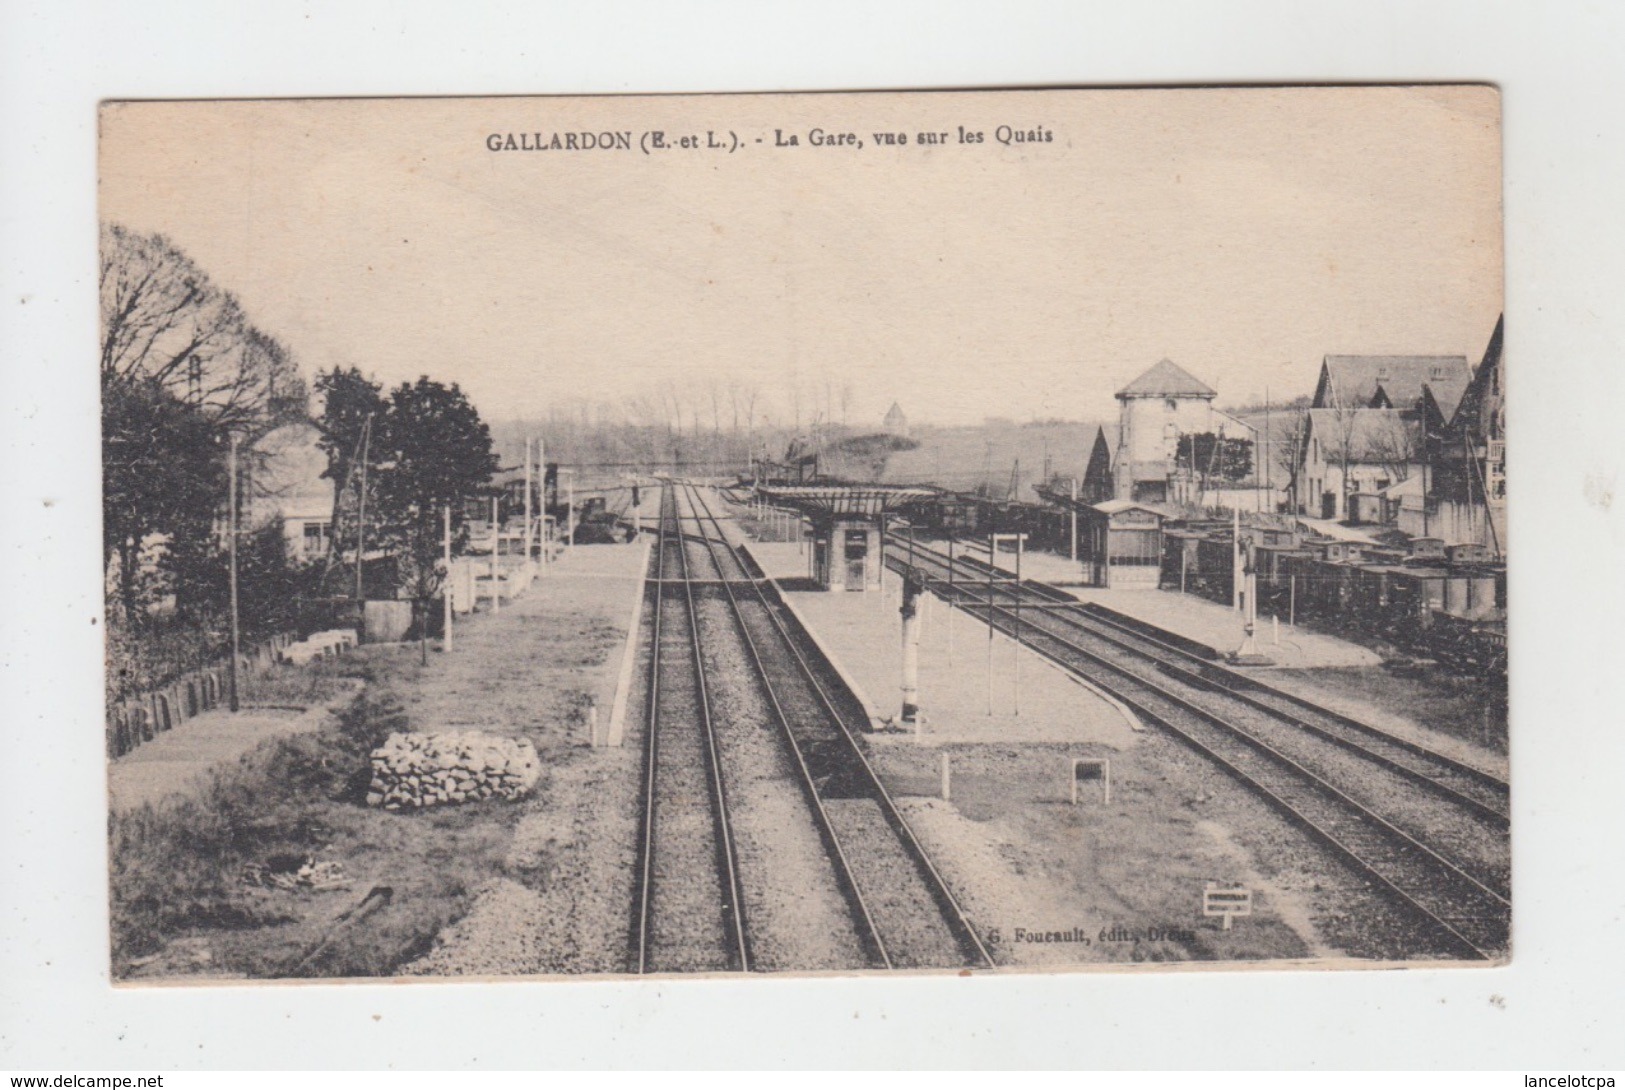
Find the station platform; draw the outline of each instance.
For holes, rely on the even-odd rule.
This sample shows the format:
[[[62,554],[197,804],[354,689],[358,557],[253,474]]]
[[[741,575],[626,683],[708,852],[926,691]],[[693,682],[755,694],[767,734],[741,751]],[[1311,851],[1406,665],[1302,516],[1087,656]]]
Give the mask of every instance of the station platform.
[[[1242,614],[1226,606],[1194,595],[1156,589],[1110,590],[1083,585],[1081,564],[1059,555],[1036,551],[1024,553],[1021,560],[1022,579],[1044,582],[1084,602],[1096,603],[1227,653],[1234,651],[1243,639]],[[1248,669],[1361,668],[1380,666],[1382,657],[1368,648],[1328,635],[1309,631],[1263,614],[1259,615],[1255,640],[1260,653],[1272,664]],[[1015,573],[1015,552],[1000,551],[993,562],[1000,569]],[[947,549],[945,541],[921,539],[921,543],[940,551]],[[979,560],[987,561],[986,546],[971,551]],[[956,543],[956,554],[964,545]]]
[[[994,636],[991,655],[987,626],[931,598],[923,608],[919,654],[919,701],[925,721],[918,733],[875,734],[876,743],[951,745],[974,743],[1092,743],[1120,750],[1134,745],[1139,724],[1127,710],[1003,635]],[[900,579],[887,571],[881,592],[837,593],[809,589],[806,554],[798,543],[745,543],[764,571],[778,581],[785,598],[867,706],[873,719],[895,718],[901,710],[901,660]]]

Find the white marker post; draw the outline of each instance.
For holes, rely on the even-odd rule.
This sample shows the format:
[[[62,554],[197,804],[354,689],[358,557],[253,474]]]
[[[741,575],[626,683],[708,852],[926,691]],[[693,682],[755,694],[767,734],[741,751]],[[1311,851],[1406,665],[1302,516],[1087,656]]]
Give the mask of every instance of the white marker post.
[[[541,551],[542,574],[547,574],[550,560],[551,533],[549,529],[550,524],[547,512],[545,438],[536,437],[536,460],[540,475],[541,525],[542,534]]]
[[[524,473],[524,569],[528,577],[532,560],[532,487],[531,456],[532,438],[527,436],[525,440]]]
[[[951,801],[951,784],[952,772],[950,755],[945,752],[939,755],[940,796],[943,801]]]

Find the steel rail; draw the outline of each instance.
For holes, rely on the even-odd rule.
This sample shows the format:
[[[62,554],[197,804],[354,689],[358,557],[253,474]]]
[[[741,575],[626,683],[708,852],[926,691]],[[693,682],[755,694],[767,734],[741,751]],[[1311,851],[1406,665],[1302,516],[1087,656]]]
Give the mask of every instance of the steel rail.
[[[713,825],[717,835],[717,863],[728,903],[721,905],[728,959],[738,971],[749,971],[751,963],[725,791],[721,773],[697,633],[696,615],[676,498],[668,486],[662,504],[670,510],[669,517],[663,512],[657,544],[655,609],[646,718],[645,796],[637,935],[637,972],[650,972],[650,929],[653,916],[654,863],[660,727],[661,621],[665,598],[665,547],[670,539],[676,543],[689,625],[689,643],[700,722],[706,744],[708,781],[711,788]],[[674,534],[668,539],[666,528],[669,521]]]
[[[719,522],[706,501],[695,488],[695,497],[715,528],[720,542],[741,572],[749,575],[749,581],[768,618],[790,652],[828,716],[836,725],[874,794],[882,813],[925,878],[927,887],[968,958],[984,967],[994,967],[996,963],[940,873],[932,862],[861,749],[851,728],[802,652],[798,642],[776,610],[762,584],[772,582],[753,573],[736,547],[726,539]]]
[[[1473,896],[1488,900],[1498,913],[1511,908],[1508,900],[1426,845],[1396,827],[1286,755],[1226,721],[1064,637],[1022,620],[1020,624],[1031,629],[1029,635],[1062,646],[1068,654],[1043,650],[1030,638],[1027,644],[1067,669],[1078,669],[1078,663],[1066,661],[1069,653],[1105,669],[1183,712],[1218,729],[1222,736],[1239,742],[1302,783],[1298,787],[1325,796],[1349,812],[1351,817],[1421,858],[1448,880],[1466,886]],[[1446,917],[1422,904],[1417,898],[1420,891],[1406,889],[1381,868],[1275,790],[1162,713],[1148,706],[1143,697],[1123,692],[1119,685],[1112,694],[1138,713],[1163,726],[1285,812],[1288,817],[1319,837],[1361,872],[1372,878],[1471,956],[1488,959],[1493,953],[1460,931]],[[978,602],[973,608],[987,612],[986,622],[1009,635],[1014,635],[1013,611],[1000,606]]]
[[[1345,819],[1366,825],[1380,837],[1397,842],[1401,857],[1407,851],[1421,858],[1439,877],[1466,887],[1471,897],[1489,901],[1499,915],[1510,909],[1509,901],[1430,847],[1411,836],[1286,755],[1223,720],[1151,684],[1055,634],[1035,627],[1029,634],[1029,647],[1042,639],[1064,646],[1067,651],[1113,670],[1184,713],[1213,727],[1227,740],[1238,742],[1275,764],[1290,778],[1296,777],[1311,799],[1318,793],[1349,812]],[[1285,812],[1292,819],[1333,847],[1337,852],[1437,928],[1472,957],[1490,959],[1492,951],[1464,934],[1449,921],[1466,918],[1440,912],[1421,903],[1418,898],[1439,892],[1421,883],[1410,889],[1327,826],[1302,812],[1302,808],[1174,721],[1146,705],[1145,701],[1114,687],[1114,695],[1138,713],[1163,726]],[[1003,616],[990,624],[1011,635],[1010,611],[995,606],[991,611]],[[1062,655],[1045,655],[1066,668],[1078,669]]]
[[[664,588],[665,554],[670,497],[669,492],[663,492],[655,552],[655,569],[650,668],[645,707],[644,810],[640,829],[637,913],[633,926],[636,956],[633,968],[639,975],[648,971],[648,946],[654,866],[654,830],[658,744],[660,657]]]
[[[1158,664],[1160,670],[1195,688],[1216,693],[1310,733],[1412,781],[1498,827],[1510,827],[1507,781],[1436,751],[1251,678],[1092,611],[1088,605],[1043,584],[1023,581],[1019,589],[1011,589],[1013,581],[995,585],[1001,593],[1014,597],[1026,591],[1056,604],[1043,612],[1076,631]],[[1378,746],[1390,746],[1436,767],[1433,772],[1371,748],[1365,741],[1312,721],[1270,702],[1273,696],[1362,736]],[[1470,795],[1440,778],[1440,774],[1461,777],[1490,792],[1492,802]],[[947,558],[939,552],[916,545],[914,551],[939,567],[947,567]],[[1190,661],[1231,681],[1229,685],[1185,666]],[[971,561],[977,568],[986,567],[979,561]]]
[[[1075,617],[1085,617],[1098,624],[1114,628],[1169,655],[1188,660],[1225,677],[1232,683],[1222,686],[1244,700],[1248,693],[1265,693],[1265,699],[1277,699],[1438,764],[1505,795],[1510,789],[1504,778],[1363,721],[1237,671],[1215,657],[1206,657],[1161,638],[1154,626],[1120,615],[1096,603],[1084,603],[1062,590],[1034,580],[1020,580],[1020,589],[1042,598]],[[1007,578],[997,586],[1002,590],[1016,582],[1006,572],[975,557],[965,556],[952,559],[985,575],[989,568]],[[940,561],[948,558],[941,551],[915,544],[914,551],[928,553]],[[893,533],[889,536],[901,547],[908,540]],[[1271,707],[1270,712],[1283,716],[1291,714]]]
[[[873,958],[884,970],[894,967],[872,914],[852,873],[850,862],[817,789],[815,781],[764,663],[755,640],[750,634],[731,584],[716,553],[716,542],[703,532],[703,522],[700,515],[697,488],[684,482],[693,495],[689,505],[702,529],[697,536],[703,543],[730,605],[730,612],[784,741],[798,771],[798,779],[813,813],[820,836],[835,865],[838,883],[858,924],[859,936]]]

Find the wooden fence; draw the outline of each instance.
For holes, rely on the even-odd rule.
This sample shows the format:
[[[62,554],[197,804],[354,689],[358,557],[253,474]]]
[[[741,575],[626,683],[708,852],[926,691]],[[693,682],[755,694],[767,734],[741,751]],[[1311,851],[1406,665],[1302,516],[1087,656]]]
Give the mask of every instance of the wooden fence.
[[[106,721],[107,751],[109,758],[120,757],[182,722],[225,703],[229,698],[229,661],[187,672],[158,689],[119,701],[109,706]],[[281,651],[295,640],[291,634],[280,634],[254,646],[239,656],[239,677],[265,669],[277,662]]]

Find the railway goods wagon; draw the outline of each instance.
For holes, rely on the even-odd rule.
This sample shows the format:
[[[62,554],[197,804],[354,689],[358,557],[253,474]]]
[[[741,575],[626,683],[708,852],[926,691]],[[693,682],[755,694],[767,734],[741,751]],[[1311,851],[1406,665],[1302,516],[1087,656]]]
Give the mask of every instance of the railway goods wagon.
[[[1231,537],[1227,533],[1224,537],[1204,536],[1198,540],[1196,550],[1197,566],[1197,578],[1188,583],[1188,589],[1205,597],[1227,604],[1231,601],[1234,581],[1234,546]]]
[[[1199,532],[1187,529],[1165,529],[1163,533],[1163,548],[1160,581],[1161,588],[1188,592],[1192,573],[1199,573],[1198,547],[1203,535]]]
[[[1469,568],[1452,568],[1445,583],[1443,603],[1440,609],[1442,613],[1468,620],[1485,620],[1498,618],[1502,611],[1497,599],[1496,572]]]
[[[1453,566],[1462,565],[1487,565],[1492,563],[1492,557],[1489,549],[1485,545],[1474,543],[1448,545],[1445,550],[1448,563]]]
[[[1263,611],[1285,617],[1296,612],[1297,605],[1289,561],[1293,559],[1302,560],[1310,557],[1314,554],[1306,548],[1284,544],[1258,544],[1253,549],[1256,589],[1260,607]]]
[[[905,505],[899,508],[899,514],[922,533],[936,536],[973,537],[986,532],[981,515],[981,506],[975,498],[949,494],[944,494],[935,498]]]
[[[1436,564],[1446,562],[1446,547],[1443,539],[1432,537],[1417,537],[1410,541],[1407,561],[1422,564]]]

